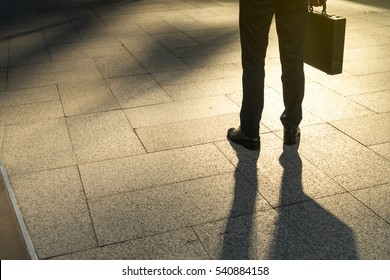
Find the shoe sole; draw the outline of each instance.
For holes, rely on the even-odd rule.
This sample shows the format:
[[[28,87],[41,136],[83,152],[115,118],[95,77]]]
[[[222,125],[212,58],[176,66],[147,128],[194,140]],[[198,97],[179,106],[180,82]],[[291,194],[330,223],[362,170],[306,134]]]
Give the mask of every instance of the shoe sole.
[[[260,141],[254,141],[256,142],[241,140],[237,140],[233,139],[228,135],[227,134],[228,139],[233,142],[242,146],[250,150],[259,150],[260,148]]]

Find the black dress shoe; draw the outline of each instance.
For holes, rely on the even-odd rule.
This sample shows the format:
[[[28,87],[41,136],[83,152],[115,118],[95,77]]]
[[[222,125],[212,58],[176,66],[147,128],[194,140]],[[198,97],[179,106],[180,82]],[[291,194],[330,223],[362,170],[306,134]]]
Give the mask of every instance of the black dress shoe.
[[[259,137],[255,138],[251,138],[245,135],[240,128],[234,129],[236,128],[231,128],[229,129],[227,134],[227,138],[233,142],[239,144],[248,149],[253,150],[259,150],[260,148],[260,142]]]
[[[298,142],[300,135],[300,131],[299,127],[297,128],[291,128],[289,129],[285,128],[284,131],[284,144],[287,145],[294,145]]]

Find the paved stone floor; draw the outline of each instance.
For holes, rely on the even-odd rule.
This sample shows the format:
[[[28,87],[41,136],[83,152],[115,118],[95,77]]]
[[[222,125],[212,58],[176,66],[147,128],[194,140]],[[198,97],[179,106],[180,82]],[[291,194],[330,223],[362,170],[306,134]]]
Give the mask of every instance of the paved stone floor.
[[[328,12],[346,16],[347,23],[343,74],[330,76],[306,65],[306,93],[300,145],[283,148],[279,118],[283,108],[281,93],[280,68],[275,25],[271,26],[266,71],[266,101],[261,127],[261,152],[249,152],[226,141],[226,129],[238,125],[241,97],[241,75],[237,0],[209,0],[69,1],[73,7],[54,8],[42,0],[5,0],[0,6],[0,157],[7,172],[36,255],[40,259],[390,259],[390,2],[386,0],[333,0],[328,2]]]

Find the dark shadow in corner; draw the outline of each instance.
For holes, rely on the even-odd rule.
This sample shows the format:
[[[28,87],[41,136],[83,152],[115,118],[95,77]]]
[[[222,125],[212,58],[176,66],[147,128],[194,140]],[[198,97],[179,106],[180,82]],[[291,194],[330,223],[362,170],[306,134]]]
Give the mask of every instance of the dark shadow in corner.
[[[220,255],[220,259],[250,259],[250,252],[253,221],[252,221],[255,210],[256,199],[257,195],[257,162],[259,157],[260,151],[249,151],[235,144],[231,144],[237,155],[238,161],[234,175],[235,179],[234,196],[230,213],[226,225],[223,242],[223,246]],[[245,174],[249,175],[251,184],[248,189],[248,181],[240,172],[240,170],[246,170]],[[254,187],[253,182],[256,182]]]
[[[303,190],[302,179],[302,161],[296,148],[285,146],[282,154],[279,159],[280,164],[283,168],[283,174],[281,180],[281,190],[279,202],[280,207],[276,209],[279,214],[271,249],[269,253],[269,259],[358,259],[356,248],[354,235],[351,228],[349,227],[311,198],[306,195]],[[293,232],[297,232],[300,237],[307,246],[305,249],[303,246],[296,246],[291,234]],[[302,202],[293,204],[289,203],[291,196]],[[298,235],[294,234],[294,239]]]

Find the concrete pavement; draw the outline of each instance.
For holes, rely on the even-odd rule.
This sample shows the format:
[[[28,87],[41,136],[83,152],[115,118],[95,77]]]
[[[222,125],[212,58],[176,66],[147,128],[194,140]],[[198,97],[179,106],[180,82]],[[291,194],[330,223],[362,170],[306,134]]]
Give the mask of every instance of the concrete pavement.
[[[61,7],[47,1],[11,0],[1,3],[0,60],[0,155],[31,241],[30,253],[40,259],[390,259],[390,3],[386,0],[333,0],[328,2],[328,12],[345,16],[347,23],[343,74],[330,76],[306,65],[306,96],[304,102],[304,119],[301,125],[302,137],[299,146],[282,147],[282,127],[279,120],[283,107],[281,91],[279,58],[275,25],[271,27],[267,60],[265,107],[261,124],[261,152],[247,151],[226,141],[226,129],[238,125],[241,96],[241,74],[237,0],[212,0],[70,1]],[[2,258],[17,258],[4,254]]]

